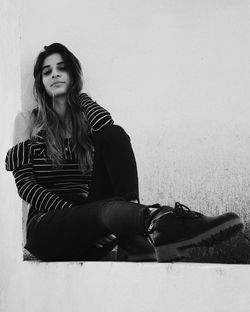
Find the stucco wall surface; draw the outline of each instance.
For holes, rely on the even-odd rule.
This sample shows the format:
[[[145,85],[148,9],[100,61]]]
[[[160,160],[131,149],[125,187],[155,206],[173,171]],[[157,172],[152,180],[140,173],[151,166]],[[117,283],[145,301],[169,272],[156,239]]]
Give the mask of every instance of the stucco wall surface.
[[[142,202],[147,203],[159,202],[173,205],[176,200],[204,213],[215,214],[230,210],[235,211],[249,224],[249,178],[250,132],[248,124],[250,109],[249,102],[250,2],[246,0],[178,1],[120,1],[93,1],[89,0],[61,1],[1,0],[0,19],[0,45],[1,64],[0,68],[1,134],[1,161],[3,165],[6,152],[12,143],[13,120],[18,111],[31,108],[34,104],[32,96],[32,69],[35,57],[44,45],[54,42],[64,43],[76,54],[82,63],[85,76],[85,91],[111,112],[116,122],[124,127],[131,137],[138,164]],[[12,176],[1,167],[0,243],[2,247],[0,259],[0,311],[57,311],[60,303],[60,311],[163,311],[248,311],[250,304],[248,293],[250,282],[249,265],[232,265],[181,263],[170,264],[124,263],[43,263],[22,261],[22,204],[17,195]]]
[[[228,209],[235,210],[244,215],[248,213],[249,161],[249,144],[250,130],[248,125],[250,92],[248,87],[249,83],[249,9],[247,1],[157,1],[78,1],[42,2],[25,0],[21,7],[21,60],[22,108],[29,109],[34,103],[32,92],[32,69],[35,58],[44,45],[54,42],[62,42],[76,54],[83,66],[85,81],[85,90],[102,105],[111,111],[116,123],[122,125],[130,135],[138,162],[141,192],[142,202],[157,202],[173,204],[175,200],[186,203],[197,209],[212,212]]]

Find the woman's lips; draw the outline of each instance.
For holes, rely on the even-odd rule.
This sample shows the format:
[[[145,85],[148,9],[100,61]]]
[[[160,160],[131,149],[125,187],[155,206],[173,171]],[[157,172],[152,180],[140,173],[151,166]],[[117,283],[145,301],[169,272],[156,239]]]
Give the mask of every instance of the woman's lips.
[[[51,84],[51,87],[56,86],[58,86],[64,83],[65,82],[55,82]]]

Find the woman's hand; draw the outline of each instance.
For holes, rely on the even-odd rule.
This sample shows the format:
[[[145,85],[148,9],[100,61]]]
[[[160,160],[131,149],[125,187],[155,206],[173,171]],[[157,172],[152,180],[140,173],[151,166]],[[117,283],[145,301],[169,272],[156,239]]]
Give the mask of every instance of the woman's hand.
[[[96,246],[102,248],[107,244],[111,242],[115,239],[116,239],[116,236],[112,234],[111,235],[105,236],[99,240],[99,241],[94,244]]]

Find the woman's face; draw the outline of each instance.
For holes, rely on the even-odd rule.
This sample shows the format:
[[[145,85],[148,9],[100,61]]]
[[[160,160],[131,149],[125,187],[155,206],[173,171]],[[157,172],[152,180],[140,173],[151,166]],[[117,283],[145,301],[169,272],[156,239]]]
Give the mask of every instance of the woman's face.
[[[62,57],[59,53],[54,53],[45,58],[42,68],[42,81],[45,89],[48,95],[52,97],[52,96],[56,97],[61,96],[66,96],[68,89],[70,85],[70,76]]]

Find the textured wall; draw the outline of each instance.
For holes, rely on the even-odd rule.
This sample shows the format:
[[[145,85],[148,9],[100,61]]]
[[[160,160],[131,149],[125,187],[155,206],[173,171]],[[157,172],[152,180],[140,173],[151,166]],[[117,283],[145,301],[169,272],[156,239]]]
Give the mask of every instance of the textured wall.
[[[21,16],[22,102],[24,109],[30,108],[34,103],[32,96],[32,69],[35,57],[44,45],[57,41],[64,43],[78,56],[83,65],[86,83],[85,88],[100,104],[110,110],[116,122],[125,127],[131,137],[137,158],[140,178],[141,199],[144,203],[158,202],[172,204],[177,200],[205,212],[216,213],[228,210],[235,210],[243,217],[248,219],[250,172],[249,160],[250,148],[250,129],[248,125],[250,110],[250,85],[249,65],[250,45],[248,40],[250,23],[248,1],[156,1],[74,1],[74,7],[69,1],[39,2],[31,1],[23,1]]]
[[[31,94],[33,60],[43,45],[56,41],[62,42],[69,46],[81,60],[85,70],[86,88],[95,99],[110,110],[117,122],[125,127],[130,134],[137,157],[141,184],[141,196],[144,202],[158,202],[172,204],[178,200],[206,212],[215,213],[227,210],[235,210],[248,221],[249,185],[249,131],[248,126],[249,104],[249,1],[156,1],[81,1],[74,1],[74,8],[69,1],[37,1],[25,0],[20,4],[18,0],[2,0],[0,14],[0,39],[1,73],[0,77],[1,125],[1,164],[11,143],[14,116],[21,108],[25,109],[33,106]],[[249,266],[242,266],[182,263],[178,264],[85,263],[43,263],[23,262],[21,248],[21,202],[17,195],[12,176],[1,167],[0,243],[2,247],[0,259],[0,311],[57,311],[60,302],[60,311],[164,311],[247,311],[250,303],[248,292],[250,286]],[[20,53],[22,92],[20,87]],[[21,21],[21,47],[19,47]]]

